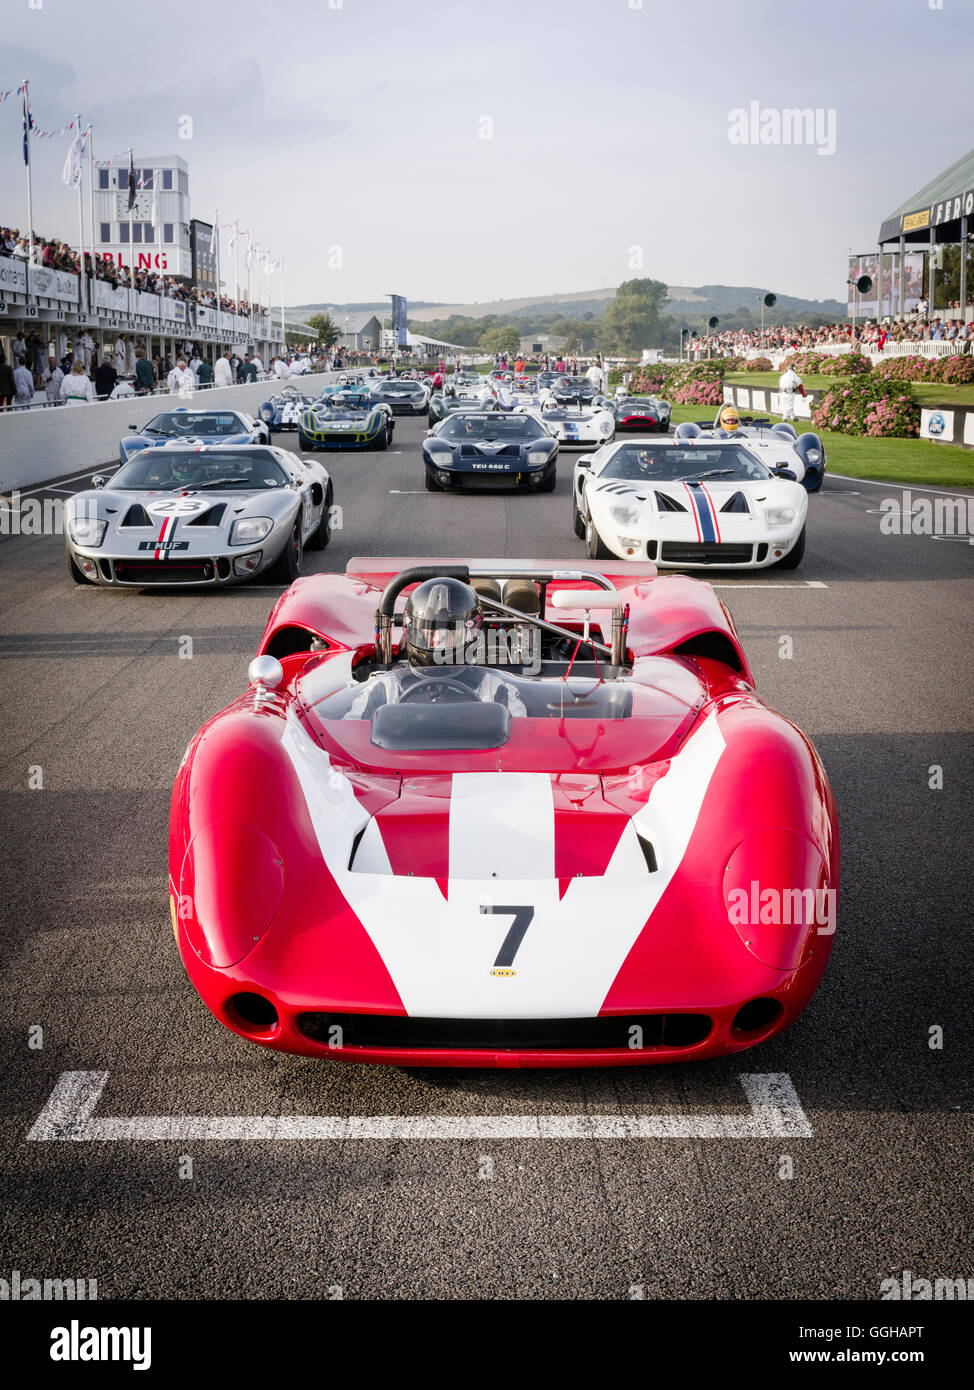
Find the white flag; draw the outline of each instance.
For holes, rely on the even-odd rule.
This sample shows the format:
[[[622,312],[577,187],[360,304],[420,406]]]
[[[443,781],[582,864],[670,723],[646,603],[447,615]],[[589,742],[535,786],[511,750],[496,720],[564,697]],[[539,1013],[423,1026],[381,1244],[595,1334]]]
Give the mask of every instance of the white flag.
[[[230,228],[230,233],[228,243],[228,254],[233,252],[237,236],[237,225],[235,222]]]
[[[254,236],[252,231],[247,233],[248,238],[245,265],[248,269],[252,265],[254,258]]]
[[[68,150],[61,179],[65,185],[71,189],[76,189],[80,185],[82,170],[82,156],[84,137],[79,131]]]

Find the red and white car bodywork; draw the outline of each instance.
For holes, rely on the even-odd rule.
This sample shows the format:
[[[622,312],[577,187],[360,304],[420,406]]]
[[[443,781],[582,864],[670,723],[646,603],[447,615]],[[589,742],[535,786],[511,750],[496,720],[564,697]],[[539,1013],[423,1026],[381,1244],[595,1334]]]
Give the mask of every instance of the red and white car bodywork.
[[[809,740],[789,721],[760,702],[730,614],[708,585],[685,576],[658,578],[650,563],[470,560],[470,576],[536,576],[544,620],[582,636],[587,614],[555,597],[559,590],[592,590],[594,578],[621,599],[625,660],[616,666],[579,660],[586,688],[563,718],[568,656],[550,646],[533,679],[539,700],[492,747],[392,749],[374,741],[368,718],[328,718],[328,699],[383,662],[376,603],[413,560],[375,558],[350,561],[346,574],[299,578],[273,609],[259,648],[284,671],[277,688],[253,687],[198,732],[182,761],[173,792],[170,838],[170,897],[174,932],[186,970],[204,1002],[227,1028],[281,1051],[370,1062],[459,1066],[566,1066],[643,1064],[728,1054],[769,1037],[799,1017],[822,976],[833,938],[820,913],[785,922],[773,903],[834,893],[840,872],[836,812],[825,772]],[[590,638],[609,642],[608,615],[592,610]],[[457,573],[457,561],[436,559],[409,574]],[[400,611],[409,584],[388,605]]]

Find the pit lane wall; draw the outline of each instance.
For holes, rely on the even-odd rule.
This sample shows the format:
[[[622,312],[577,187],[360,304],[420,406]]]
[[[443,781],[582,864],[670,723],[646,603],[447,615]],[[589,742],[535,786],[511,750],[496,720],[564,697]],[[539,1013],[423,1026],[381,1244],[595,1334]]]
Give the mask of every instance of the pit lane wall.
[[[974,448],[974,408],[961,406],[935,406],[921,409],[920,437],[936,442]],[[778,391],[732,385],[723,385],[723,399],[725,404],[732,404],[748,414],[781,414],[781,396]],[[809,420],[814,406],[824,392],[814,389],[805,398],[795,396],[795,415],[798,419]]]
[[[140,428],[161,411],[183,407],[201,409],[239,409],[256,416],[260,404],[286,384],[313,396],[326,384],[337,379],[338,372],[293,377],[286,382],[273,380],[198,391],[190,399],[164,394],[79,405],[5,412],[0,415],[0,493],[7,494],[16,489],[24,490],[60,478],[67,478],[98,467],[116,465],[119,461],[119,442],[133,424]]]

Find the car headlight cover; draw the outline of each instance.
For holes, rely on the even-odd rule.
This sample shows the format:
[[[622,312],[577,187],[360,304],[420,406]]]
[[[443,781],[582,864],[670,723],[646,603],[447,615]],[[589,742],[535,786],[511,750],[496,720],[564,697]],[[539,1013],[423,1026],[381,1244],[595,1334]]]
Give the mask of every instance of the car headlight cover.
[[[273,522],[271,518],[263,517],[244,517],[235,521],[231,528],[229,539],[230,545],[249,545],[262,540],[268,535],[272,528]]]
[[[69,524],[69,533],[71,538],[76,544],[91,548],[100,546],[104,538],[107,527],[107,520],[100,519],[93,517],[80,516],[71,520]]]
[[[542,464],[546,462],[548,458],[548,454],[544,451],[540,450],[531,450],[527,456],[527,462],[534,464]]]
[[[805,455],[805,458],[808,463],[815,464],[821,460],[821,451],[816,449],[808,449]]]
[[[600,421],[598,427],[600,433],[607,436],[613,432],[614,422],[612,419],[607,418]]]
[[[765,509],[765,515],[767,523],[772,526],[784,526],[793,523],[797,515],[796,509],[792,507],[770,507]]]

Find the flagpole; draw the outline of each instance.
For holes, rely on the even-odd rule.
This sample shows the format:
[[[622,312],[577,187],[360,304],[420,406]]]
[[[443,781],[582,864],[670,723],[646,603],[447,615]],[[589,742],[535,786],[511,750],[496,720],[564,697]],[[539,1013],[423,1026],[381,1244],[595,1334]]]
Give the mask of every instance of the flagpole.
[[[94,209],[94,175],[93,170],[92,125],[89,121],[87,129],[89,176],[89,203],[90,235],[92,270],[92,279],[91,283],[93,288],[95,273],[95,239],[94,232],[95,228]]]
[[[216,308],[217,344],[220,340],[220,325],[221,305],[220,282],[220,244],[219,211],[216,208],[213,233],[213,241],[215,246],[216,260]]]
[[[78,205],[79,227],[79,305],[83,312],[87,312],[88,308],[87,295],[87,283],[85,270],[84,226],[83,183],[79,166],[78,175]],[[75,119],[76,127],[76,139],[81,139],[81,131],[80,114],[76,113]]]
[[[28,243],[28,262],[32,267],[34,258],[34,240],[32,214],[32,193],[30,151],[29,92],[29,80],[25,79],[23,85],[24,152],[26,167],[27,201]]]
[[[283,258],[280,263],[281,285],[281,317],[282,339],[284,346],[285,357],[287,355],[287,351],[285,321],[285,294],[284,281]]]
[[[130,258],[130,270],[129,291],[133,290],[135,282],[134,229],[134,221],[133,217],[134,201],[132,197],[132,189],[128,187],[128,178],[127,185],[129,202],[128,211],[128,216],[130,236],[129,240]],[[134,156],[133,147],[126,147],[130,156],[129,169],[133,170]],[[132,311],[132,300],[130,292],[128,302],[130,316]]]
[[[235,316],[239,314],[240,292],[239,278],[238,257],[239,225],[237,220],[234,221],[234,239],[233,243],[234,259],[234,290]]]

